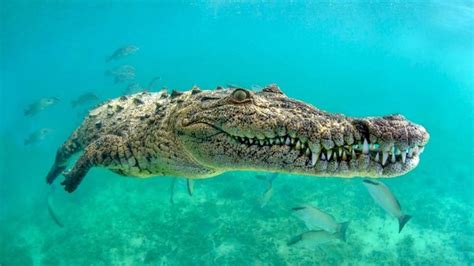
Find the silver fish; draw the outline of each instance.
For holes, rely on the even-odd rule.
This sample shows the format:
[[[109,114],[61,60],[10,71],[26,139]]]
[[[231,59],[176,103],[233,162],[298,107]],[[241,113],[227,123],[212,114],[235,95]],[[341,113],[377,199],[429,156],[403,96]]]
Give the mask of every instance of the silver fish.
[[[42,128],[37,130],[31,134],[29,136],[24,142],[24,145],[28,145],[36,143],[45,139],[45,137],[51,133],[52,131],[52,129],[46,128]]]
[[[129,84],[125,90],[123,92],[124,96],[125,95],[133,94],[144,90],[138,82],[134,82],[134,83]]]
[[[319,248],[319,246],[332,242],[335,240],[340,240],[345,242],[345,234],[348,224],[345,224],[343,228],[338,232],[334,233],[330,233],[326,231],[322,230],[316,231],[311,231],[305,232],[292,238],[287,244],[289,246],[301,247],[311,249]]]
[[[135,53],[140,49],[136,46],[132,45],[127,45],[116,50],[112,55],[108,57],[106,61],[108,62],[122,58]]]
[[[276,178],[278,175],[278,173],[274,173],[270,175],[256,175],[256,178],[267,182],[267,188],[259,199],[260,207],[263,208],[266,206],[272,197],[273,195],[273,182]]]
[[[59,102],[59,99],[55,97],[44,97],[46,98],[42,98],[35,102],[29,105],[29,107],[24,111],[24,115],[27,116],[32,116],[47,108],[56,104]]]
[[[304,222],[306,226],[309,230],[317,230],[322,229],[330,233],[334,233],[338,232],[345,226],[347,222],[343,223],[337,223],[333,216],[322,211],[308,204],[307,204],[292,208],[294,214]]]
[[[399,234],[404,226],[409,220],[411,216],[403,213],[400,205],[398,201],[394,195],[387,186],[383,183],[378,181],[365,179],[362,183],[367,187],[369,193],[376,203],[384,209],[388,213],[397,218],[399,222]]]
[[[124,66],[117,67],[111,70],[106,71],[104,74],[109,75],[114,77],[114,83],[119,83],[134,80],[136,75],[135,72],[136,71],[134,67],[130,65],[122,65]]]
[[[84,105],[93,103],[99,101],[99,97],[95,94],[91,92],[89,92],[84,94],[83,94],[71,101],[71,104],[73,108],[77,107],[79,105]]]

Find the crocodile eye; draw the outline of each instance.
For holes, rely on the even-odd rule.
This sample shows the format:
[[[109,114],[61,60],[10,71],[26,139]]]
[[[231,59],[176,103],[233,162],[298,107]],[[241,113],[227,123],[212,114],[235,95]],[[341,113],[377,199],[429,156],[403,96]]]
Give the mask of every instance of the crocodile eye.
[[[238,102],[242,102],[250,98],[249,92],[243,89],[235,89],[231,96],[234,100]]]

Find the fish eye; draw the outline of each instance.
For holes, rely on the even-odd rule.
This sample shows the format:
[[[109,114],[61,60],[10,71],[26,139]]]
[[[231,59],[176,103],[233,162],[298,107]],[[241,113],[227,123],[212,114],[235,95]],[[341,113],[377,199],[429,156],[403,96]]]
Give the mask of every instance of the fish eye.
[[[234,100],[238,102],[242,102],[250,98],[250,96],[249,92],[243,89],[235,89],[231,95],[233,99]]]

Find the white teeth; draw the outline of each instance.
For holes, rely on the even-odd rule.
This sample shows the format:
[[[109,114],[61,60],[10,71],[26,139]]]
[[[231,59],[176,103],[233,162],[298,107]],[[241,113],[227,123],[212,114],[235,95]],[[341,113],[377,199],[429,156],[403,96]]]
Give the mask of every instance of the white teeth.
[[[351,152],[351,156],[352,158],[350,159],[355,159],[356,157],[356,155],[354,150],[353,148]]]
[[[273,139],[269,139],[269,144],[273,145],[274,141]]]
[[[281,143],[279,138],[275,138],[275,144],[280,145]]]
[[[413,157],[413,149],[412,148],[408,148],[408,156],[409,158]]]
[[[395,153],[392,153],[391,156],[391,161],[393,164],[396,160]]]
[[[399,148],[395,147],[395,153],[396,155],[400,155],[401,152]]]
[[[342,155],[342,149],[340,146],[338,149],[338,156],[341,157]]]
[[[280,137],[279,139],[281,144],[284,144],[285,142],[285,138],[284,137]]]
[[[382,157],[382,165],[385,165],[386,162],[388,157],[388,152],[384,151]]]
[[[327,160],[329,161],[331,159],[333,152],[332,150],[328,150],[327,153]]]
[[[379,153],[378,151],[375,157],[375,161],[378,162],[380,160],[379,156],[380,158]]]
[[[294,139],[296,138],[291,138],[290,141],[291,145],[294,145],[296,140]]]
[[[305,153],[306,156],[309,156],[311,153],[310,149],[308,148],[306,148]]]
[[[422,148],[419,148],[419,154],[423,153],[424,149],[424,147],[420,147]]]
[[[390,149],[390,153],[393,154],[395,153],[395,147],[393,144]]]
[[[346,153],[344,150],[342,153],[342,160],[346,161],[345,160],[347,159],[346,154]]]
[[[326,160],[326,157],[323,151],[321,154],[321,158],[322,160]]]
[[[301,148],[301,144],[299,140],[296,142],[295,148],[298,150]]]
[[[290,145],[291,142],[289,137],[287,137],[285,143],[285,145]]]
[[[405,163],[406,159],[407,152],[406,151],[402,151],[401,156],[402,154],[402,162]]]
[[[311,166],[314,167],[318,159],[318,154],[314,152],[312,152],[311,155]]]
[[[262,147],[264,143],[264,141],[263,140],[259,140],[259,143]]]
[[[364,154],[368,154],[369,148],[368,144],[367,139],[364,138],[363,146],[362,151]]]
[[[252,137],[250,140],[249,138],[249,143],[252,144],[253,144],[254,140]]]

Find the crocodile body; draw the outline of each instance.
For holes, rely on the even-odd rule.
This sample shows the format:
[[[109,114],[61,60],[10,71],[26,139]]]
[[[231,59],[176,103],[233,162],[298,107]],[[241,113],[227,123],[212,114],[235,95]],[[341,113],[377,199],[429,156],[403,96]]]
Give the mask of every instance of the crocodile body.
[[[139,177],[164,176],[179,176],[189,178],[208,178],[230,170],[249,170],[294,173],[319,176],[350,177],[361,176],[377,178],[399,176],[415,168],[429,136],[423,127],[412,123],[399,115],[381,117],[353,118],[322,111],[306,103],[289,98],[275,85],[270,85],[258,92],[237,88],[218,88],[214,90],[202,90],[196,87],[186,92],[173,91],[170,95],[165,91],[154,93],[143,92],[111,100],[91,111],[80,126],[58,150],[55,162],[47,177],[47,182],[52,183],[62,172],[66,178],[62,183],[70,193],[76,189],[91,167],[104,167],[122,175]],[[81,150],[81,155],[70,171],[65,171],[70,157]]]

